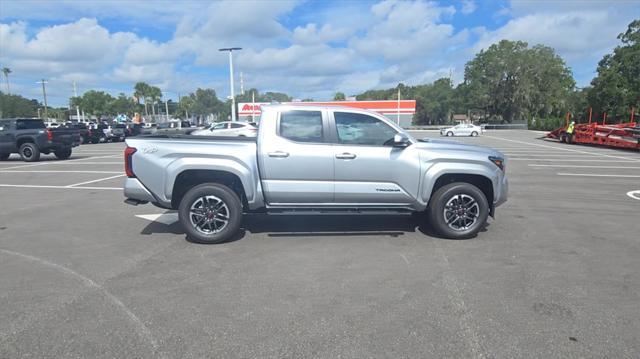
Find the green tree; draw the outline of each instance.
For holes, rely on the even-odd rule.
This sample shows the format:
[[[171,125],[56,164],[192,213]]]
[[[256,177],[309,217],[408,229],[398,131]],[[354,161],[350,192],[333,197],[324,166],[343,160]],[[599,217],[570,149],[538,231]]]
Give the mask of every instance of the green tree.
[[[117,98],[114,99],[109,105],[109,113],[114,115],[121,114],[132,115],[136,110],[135,102],[130,98],[123,93],[120,93]]]
[[[336,92],[333,99],[335,101],[345,101],[346,99],[346,97],[344,93],[342,92]]]
[[[587,97],[596,112],[607,112],[609,117],[624,116],[629,113],[630,106],[638,109],[640,102],[640,20],[635,20],[629,24],[626,32],[620,34],[618,38],[622,44],[616,47],[612,54],[605,55],[598,65],[596,77],[591,81],[592,89]]]
[[[19,95],[14,95],[6,94],[0,91],[0,117],[12,118],[13,117],[36,117],[38,108],[42,105],[37,100],[25,98]]]
[[[497,44],[493,44],[486,50],[482,50],[470,61],[465,65],[465,78],[464,82],[467,106],[471,108],[482,109],[490,116],[494,116],[504,122],[511,122],[524,119],[532,116],[546,116],[560,114],[566,108],[568,97],[575,85],[571,72],[562,59],[554,53],[553,49],[540,45],[529,48],[527,42],[502,40]]]
[[[110,94],[100,91],[91,90],[86,92],[81,96],[71,98],[71,104],[73,107],[78,106],[82,108],[87,113],[95,116],[99,118],[106,115],[115,115],[112,110],[112,104],[115,99]]]

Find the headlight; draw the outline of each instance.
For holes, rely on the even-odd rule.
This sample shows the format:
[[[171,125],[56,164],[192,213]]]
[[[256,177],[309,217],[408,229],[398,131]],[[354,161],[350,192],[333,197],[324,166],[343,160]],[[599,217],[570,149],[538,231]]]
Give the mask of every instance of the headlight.
[[[503,171],[505,170],[505,163],[504,159],[499,157],[489,156],[489,160],[497,166]]]

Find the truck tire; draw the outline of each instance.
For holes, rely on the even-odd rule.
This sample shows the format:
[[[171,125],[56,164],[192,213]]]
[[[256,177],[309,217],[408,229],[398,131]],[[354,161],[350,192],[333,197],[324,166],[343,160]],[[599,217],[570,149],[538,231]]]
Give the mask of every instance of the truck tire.
[[[61,160],[63,160],[67,159],[71,156],[72,152],[72,149],[70,148],[66,148],[68,149],[63,149],[55,151],[54,153],[57,158]]]
[[[0,161],[3,161],[8,159],[10,155],[10,153],[0,153]]]
[[[438,233],[446,238],[455,239],[466,239],[474,236],[485,226],[489,213],[490,209],[488,201],[483,192],[475,186],[469,183],[460,182],[456,182],[444,186],[440,188],[435,192],[430,200],[428,210],[428,217],[432,226]]]
[[[23,160],[23,161],[30,162],[35,162],[39,160],[40,156],[40,151],[38,147],[33,143],[28,142],[22,144],[19,149],[19,153]]]
[[[185,194],[180,203],[178,212],[180,221],[189,241],[205,244],[217,244],[230,240],[238,232],[241,222],[243,209],[242,204],[236,193],[225,185],[214,183],[206,183],[194,187]]]

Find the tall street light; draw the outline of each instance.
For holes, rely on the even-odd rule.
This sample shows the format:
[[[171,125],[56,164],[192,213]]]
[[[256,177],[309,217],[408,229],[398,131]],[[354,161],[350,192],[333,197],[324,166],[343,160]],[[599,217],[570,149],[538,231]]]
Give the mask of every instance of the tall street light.
[[[235,47],[231,48],[220,48],[219,51],[228,51],[229,55],[230,78],[230,87],[232,103],[232,121],[236,122],[236,114],[235,101],[234,86],[233,65],[233,61],[232,52],[235,51],[242,50],[242,48],[238,47]]]

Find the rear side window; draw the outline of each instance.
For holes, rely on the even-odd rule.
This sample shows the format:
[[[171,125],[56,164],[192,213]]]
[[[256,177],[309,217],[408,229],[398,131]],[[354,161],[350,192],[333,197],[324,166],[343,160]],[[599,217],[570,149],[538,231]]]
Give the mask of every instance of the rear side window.
[[[392,144],[394,136],[397,131],[379,119],[364,114],[340,112],[335,112],[334,116],[337,129],[339,142],[345,144],[380,146],[388,145]]]
[[[320,111],[290,111],[281,113],[279,128],[279,135],[288,139],[299,142],[322,142],[323,137],[322,124],[322,115]]]
[[[16,123],[16,129],[20,130],[35,129],[45,129],[45,126],[42,120],[17,120]]]
[[[236,123],[231,123],[230,126],[231,129],[234,129],[246,127],[242,124]]]

